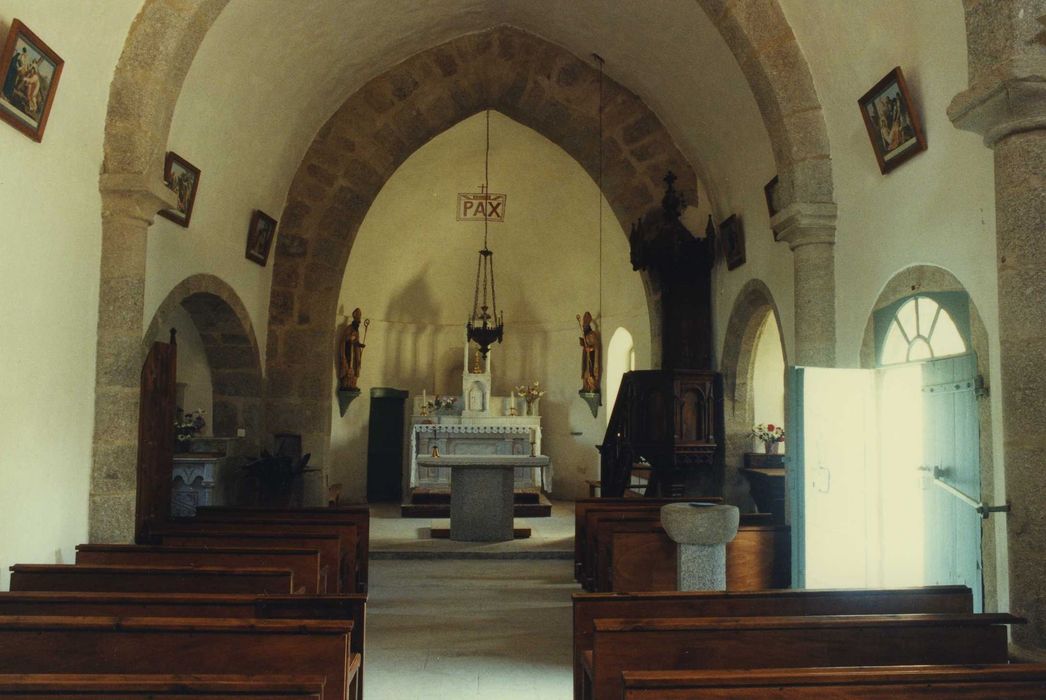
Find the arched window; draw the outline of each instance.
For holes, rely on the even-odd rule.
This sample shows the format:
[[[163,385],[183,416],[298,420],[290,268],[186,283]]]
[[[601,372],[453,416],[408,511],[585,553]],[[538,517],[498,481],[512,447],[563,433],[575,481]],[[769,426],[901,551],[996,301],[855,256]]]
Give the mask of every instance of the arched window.
[[[621,384],[623,373],[635,370],[635,356],[634,341],[632,335],[624,327],[618,327],[611,337],[606,353],[607,409],[605,413],[608,422]]]
[[[967,324],[968,304],[957,305],[955,295],[916,294],[877,312],[876,317],[877,329],[881,338],[879,364],[886,365],[915,362],[968,353],[968,345],[958,323]],[[955,316],[956,312],[962,315],[958,320]]]

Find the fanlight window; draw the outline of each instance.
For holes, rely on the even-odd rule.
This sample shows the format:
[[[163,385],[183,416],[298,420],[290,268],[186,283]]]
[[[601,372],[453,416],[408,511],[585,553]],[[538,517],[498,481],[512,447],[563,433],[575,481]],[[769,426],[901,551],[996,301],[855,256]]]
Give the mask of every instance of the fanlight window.
[[[901,306],[891,321],[884,340],[881,361],[883,365],[920,361],[967,353],[966,345],[955,322],[949,313],[934,300],[925,296],[915,296]]]

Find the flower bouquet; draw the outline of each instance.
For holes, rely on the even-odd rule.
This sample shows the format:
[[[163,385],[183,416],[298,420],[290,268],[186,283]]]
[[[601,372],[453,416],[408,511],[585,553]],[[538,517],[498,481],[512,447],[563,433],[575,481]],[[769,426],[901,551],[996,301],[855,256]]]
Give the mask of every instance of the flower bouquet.
[[[526,406],[526,411],[527,415],[536,415],[536,411],[534,405],[539,399],[545,395],[545,391],[540,389],[540,383],[536,381],[529,386],[525,384],[515,387],[515,393],[524,399]]]
[[[187,451],[189,448],[189,441],[206,426],[206,422],[203,416],[205,412],[202,408],[191,412],[184,412],[180,407],[176,410],[179,417],[174,421],[176,451]]]
[[[785,441],[785,430],[780,426],[776,426],[773,424],[758,424],[753,427],[750,434],[764,444],[766,454],[776,454],[778,449],[778,444]]]

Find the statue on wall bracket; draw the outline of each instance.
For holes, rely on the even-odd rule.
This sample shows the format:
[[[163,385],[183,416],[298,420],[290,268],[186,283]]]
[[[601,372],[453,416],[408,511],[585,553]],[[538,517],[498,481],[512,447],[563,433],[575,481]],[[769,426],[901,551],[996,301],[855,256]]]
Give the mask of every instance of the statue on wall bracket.
[[[362,314],[361,309],[357,307],[353,310],[350,322],[345,325],[339,337],[337,355],[338,367],[338,387],[337,392],[340,415],[344,416],[351,402],[360,395],[361,391],[358,387],[363,351],[366,346],[365,342],[370,323],[369,318],[361,322]],[[363,328],[362,335],[360,330],[361,324]]]
[[[601,405],[602,347],[601,334],[590,312],[586,311],[583,316],[576,316],[581,332],[579,340],[582,354],[581,371],[582,387],[577,394],[587,403],[594,418],[598,415],[598,410]]]

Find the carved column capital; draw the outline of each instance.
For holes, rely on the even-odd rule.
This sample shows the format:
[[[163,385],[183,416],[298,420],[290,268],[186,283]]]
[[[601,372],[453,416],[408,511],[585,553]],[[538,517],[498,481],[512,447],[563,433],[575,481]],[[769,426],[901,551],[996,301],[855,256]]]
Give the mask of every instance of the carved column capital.
[[[103,173],[100,177],[99,184],[103,205],[103,219],[125,218],[141,222],[147,227],[152,224],[158,211],[162,209],[174,209],[177,205],[176,195],[161,181],[152,179],[142,174]]]
[[[957,128],[982,135],[986,146],[992,148],[1001,139],[1012,134],[1034,130],[1046,129],[1046,56],[1031,56],[1026,55],[1010,59],[994,68],[989,75],[955,97],[948,108],[948,116]]]
[[[834,244],[837,218],[837,206],[830,202],[815,203],[803,202],[794,202],[772,217],[771,226],[778,240],[786,242],[793,251],[802,246],[814,244]]]

